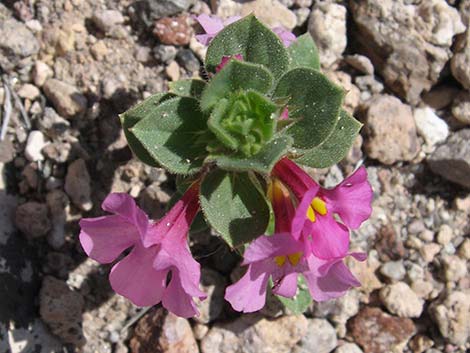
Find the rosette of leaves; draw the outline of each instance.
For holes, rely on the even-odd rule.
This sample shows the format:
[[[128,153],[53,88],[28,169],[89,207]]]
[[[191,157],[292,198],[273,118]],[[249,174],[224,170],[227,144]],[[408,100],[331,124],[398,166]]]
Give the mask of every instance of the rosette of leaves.
[[[178,81],[171,84],[169,92],[155,94],[121,115],[122,124],[131,149],[143,162],[153,166],[159,165],[180,176],[183,183],[201,177],[200,202],[205,220],[233,247],[238,247],[265,233],[270,221],[270,208],[266,196],[265,183],[275,163],[285,155],[310,167],[326,167],[336,163],[344,157],[362,125],[341,108],[344,91],[330,81],[320,71],[317,48],[309,34],[302,35],[287,49],[274,33],[251,15],[226,27],[212,41],[208,48],[205,63],[209,81],[194,79]],[[216,70],[224,57],[231,58],[220,71]],[[281,114],[287,107],[289,119],[281,119]]]

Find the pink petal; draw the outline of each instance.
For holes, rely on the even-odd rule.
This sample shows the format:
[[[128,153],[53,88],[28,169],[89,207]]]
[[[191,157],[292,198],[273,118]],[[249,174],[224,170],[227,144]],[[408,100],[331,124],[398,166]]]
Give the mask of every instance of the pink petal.
[[[258,262],[250,265],[245,275],[237,282],[226,288],[225,299],[230,303],[234,310],[245,313],[254,312],[262,309],[265,304],[266,298],[266,288],[271,271],[275,265],[275,263],[270,264],[267,262]]]
[[[354,277],[350,271],[342,261],[338,261],[332,266],[330,268],[327,274],[323,277],[318,277],[311,273],[304,273],[309,289],[313,299],[320,302],[339,297],[345,294],[346,291],[352,287],[356,287],[360,286],[360,282]]]
[[[303,245],[301,242],[297,241],[288,233],[278,233],[271,236],[261,236],[251,243],[246,251],[245,250],[243,265],[245,265],[282,255],[292,254],[303,250]]]
[[[342,258],[346,256],[349,249],[349,231],[345,226],[337,222],[330,214],[325,216],[318,216],[312,226],[311,241],[311,248],[314,255],[323,259],[338,258]]]
[[[198,41],[202,44],[206,46],[208,46],[210,42],[213,38],[213,36],[212,35],[204,34],[200,34],[195,36]]]
[[[284,45],[285,47],[289,47],[297,38],[296,37],[293,33],[280,26],[281,27],[276,27],[272,29],[275,34],[277,35]]]
[[[369,218],[372,211],[371,202],[372,202],[373,194],[372,188],[367,179],[367,172],[365,167],[361,167],[332,190],[322,190],[320,194],[324,195],[329,209],[339,215],[344,223],[349,227],[356,230],[361,224],[363,222]]]
[[[140,241],[140,235],[137,229],[134,225],[129,223],[120,216],[115,215],[107,216],[93,218],[87,218],[80,220],[79,224],[82,229],[79,236],[81,244],[86,254],[91,258],[101,263],[109,263],[113,261],[125,250]]]
[[[141,244],[137,243],[133,250],[122,260],[113,266],[109,278],[112,287],[115,292],[129,299],[137,306],[151,306],[160,302],[164,292],[167,275],[167,271],[156,271],[152,266],[155,256],[158,251],[158,247],[144,248]]]
[[[282,120],[287,120],[289,117],[289,112],[287,107],[285,107],[281,114],[279,119]]]
[[[317,195],[319,189],[319,185],[314,185],[303,194],[300,200],[301,200],[296,210],[295,215],[292,221],[291,228],[291,232],[294,238],[299,239],[300,236],[305,227],[311,227],[310,225],[311,221],[307,217],[307,211],[311,204],[313,200]]]
[[[232,56],[223,56],[220,63],[216,67],[216,72],[220,72],[227,64],[231,59],[241,61],[243,61],[243,56],[240,54],[236,54]]]
[[[288,274],[282,278],[278,283],[279,284],[274,286],[273,291],[274,294],[289,298],[291,298],[295,296],[297,292],[297,281],[298,273],[294,272],[289,274]]]
[[[211,35],[212,37],[214,36],[220,31],[224,28],[224,24],[222,20],[219,18],[215,16],[210,16],[206,14],[202,14],[198,16],[197,15],[196,19],[207,34]]]
[[[287,158],[283,158],[278,162],[275,165],[272,173],[279,178],[282,182],[288,186],[297,198],[299,201],[303,198],[305,193],[310,189],[317,188],[318,190],[319,186],[302,168]]]
[[[142,237],[145,235],[149,223],[147,215],[137,206],[134,199],[126,193],[110,193],[105,199],[102,204],[102,209],[108,212],[121,216],[121,217],[137,227]]]
[[[180,317],[189,318],[194,316],[199,315],[199,313],[193,300],[191,295],[188,295],[183,288],[181,284],[181,280],[179,276],[178,272],[172,272],[172,276],[169,284],[163,296],[162,305],[169,311]]]
[[[225,27],[237,21],[243,17],[240,16],[232,16],[230,17],[226,19],[225,19],[223,23]]]

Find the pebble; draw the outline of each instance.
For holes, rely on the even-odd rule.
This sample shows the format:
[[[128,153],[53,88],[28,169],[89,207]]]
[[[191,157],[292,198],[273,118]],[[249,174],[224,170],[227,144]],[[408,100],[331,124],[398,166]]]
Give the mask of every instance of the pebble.
[[[309,353],[313,352],[318,353],[328,353],[332,351],[337,345],[337,339],[336,332],[332,325],[326,320],[320,319],[313,319],[308,321],[308,325],[307,334],[302,338],[298,344],[299,346],[294,349],[291,353]]]
[[[66,118],[71,118],[77,115],[83,114],[86,111],[88,102],[86,97],[74,86],[56,79],[48,79],[43,86],[44,92],[46,94],[47,98],[51,100],[55,108],[60,115]]]
[[[47,107],[44,109],[44,113],[42,117],[38,122],[39,127],[51,138],[53,139],[66,133],[66,132],[70,127],[70,122],[59,115],[52,107]]]
[[[198,347],[188,320],[178,317],[173,314],[168,312],[162,308],[157,309],[153,309],[140,319],[135,329],[133,336],[130,341],[130,348],[133,353],[152,353],[156,352],[177,353],[190,353],[199,352]]]
[[[434,243],[428,243],[430,244],[425,244],[419,247],[417,247],[423,259],[426,263],[430,263],[434,260],[436,255],[441,251],[442,247],[441,245]]]
[[[69,205],[69,200],[67,196],[63,191],[59,190],[53,190],[47,194],[46,199],[49,210],[51,215],[52,227],[51,231],[48,236],[48,242],[51,247],[57,250],[61,248],[65,243],[65,228],[67,220],[67,213]]]
[[[123,24],[125,20],[120,11],[114,10],[98,10],[93,13],[92,20],[95,25],[102,31],[106,33],[108,32],[115,26]]]
[[[168,63],[175,59],[176,55],[178,51],[176,47],[171,45],[158,45],[154,48],[153,52],[155,59],[161,63],[167,64]]]
[[[337,348],[334,352],[335,353],[363,353],[363,352],[360,348],[360,347],[353,343],[345,343]]]
[[[457,282],[461,279],[467,276],[467,264],[466,260],[459,257],[455,255],[451,255],[443,257],[442,261],[443,265],[443,272],[445,279],[449,282]]]
[[[147,6],[146,10],[150,13],[150,17],[153,19],[158,19],[164,17],[171,16],[182,12],[186,10],[196,2],[193,0],[166,0],[164,1],[146,0],[141,1]]]
[[[270,353],[282,353],[291,351],[296,345],[308,332],[308,320],[302,315],[295,316],[293,315],[281,317],[273,320],[269,320],[255,314],[245,314],[231,322],[225,323],[216,323],[209,331],[202,340],[200,345],[201,353],[233,353],[237,352]]]
[[[470,145],[468,142],[470,139],[470,129],[462,129],[452,134],[445,144],[438,147],[428,160],[428,164],[433,172],[440,175],[445,178],[464,187],[470,188],[470,178],[468,177],[470,174]]]
[[[28,84],[24,84],[19,88],[18,92],[18,96],[25,99],[34,100],[40,96],[40,92],[38,88],[36,86],[26,83]]]
[[[409,339],[415,334],[416,330],[415,326],[412,320],[405,318],[396,317],[388,315],[378,308],[372,307],[365,307],[360,311],[358,315],[351,319],[348,323],[350,332],[356,343],[361,346],[365,353],[389,353],[391,352],[402,353]]]
[[[53,72],[51,68],[45,63],[39,60],[35,62],[32,74],[32,77],[35,85],[39,87],[42,87],[47,80],[53,76]]]
[[[46,139],[46,138],[42,132],[38,130],[34,130],[29,133],[25,149],[25,156],[28,160],[33,162],[36,161],[40,161],[44,160],[44,156],[41,152],[43,148],[49,144]]]
[[[387,286],[381,289],[380,294],[380,299],[387,309],[388,311],[401,317],[410,318],[416,318],[420,316],[423,309],[424,301],[418,297],[414,291],[404,282],[399,282]]]
[[[345,57],[345,60],[347,64],[348,64],[363,74],[372,76],[374,73],[374,68],[372,63],[368,57],[359,54],[355,54],[353,55],[349,55]]]
[[[432,303],[429,308],[429,312],[433,320],[437,325],[443,337],[444,337],[452,343],[458,345],[464,345],[467,341],[470,335],[470,319],[468,321],[470,309],[470,294],[459,291],[454,291],[449,293],[443,298]]]
[[[192,29],[188,23],[188,19],[186,15],[182,15],[177,17],[166,17],[159,20],[155,23],[154,34],[162,44],[171,45],[175,45],[180,46],[189,44],[192,34]]]
[[[323,67],[329,67],[341,58],[342,54],[345,49],[347,44],[346,25],[346,8],[342,5],[330,2],[317,2],[313,8],[310,17],[308,28],[309,32],[313,38],[318,48],[320,56],[320,61]]]
[[[205,300],[198,302],[197,306],[200,313],[199,317],[195,317],[195,321],[206,324],[213,321],[218,318],[222,311],[225,303],[224,296],[226,284],[225,278],[217,272],[207,268],[203,268],[201,271],[201,289],[206,293],[207,297]]]
[[[465,34],[457,40],[455,45],[454,54],[451,60],[451,69],[452,73],[456,80],[460,82],[465,89],[470,90],[470,32],[468,29]]]
[[[470,125],[470,93],[467,91],[462,91],[455,99],[451,108],[453,117],[461,123],[466,125]]]
[[[89,174],[84,159],[78,159],[71,163],[68,167],[66,176],[64,189],[67,194],[70,198],[73,204],[82,210],[85,211],[90,211],[93,205],[91,199],[91,182]]]
[[[194,54],[190,49],[184,49],[180,51],[179,51],[176,57],[176,58],[180,64],[182,66],[188,71],[191,73],[198,72],[200,68],[200,63],[196,56]]]
[[[410,106],[403,104],[398,98],[388,95],[381,95],[375,97],[370,101],[366,116],[365,132],[367,136],[365,143],[365,147],[366,151],[371,158],[377,159],[384,164],[389,165],[399,161],[410,161],[416,156],[419,150],[419,142],[417,138],[415,124]]]
[[[431,348],[434,344],[434,342],[428,337],[424,335],[419,334],[415,336],[410,340],[409,346],[413,352],[414,353],[422,353]]]
[[[469,259],[470,261],[470,239],[468,238],[462,242],[462,243],[459,248],[458,253],[459,256],[468,261]]]
[[[418,132],[424,139],[426,143],[430,146],[434,146],[443,142],[446,140],[449,134],[449,130],[447,125],[445,121],[440,118],[435,114],[431,108],[427,107],[423,108],[419,108],[415,109],[414,114],[414,118],[416,126]]]
[[[446,244],[450,243],[454,236],[452,228],[449,225],[445,224],[440,227],[437,237],[437,242],[442,245],[446,245]]]
[[[180,68],[177,62],[176,61],[172,61],[165,69],[165,72],[169,78],[173,81],[178,81],[180,77]]]
[[[51,228],[51,223],[47,206],[46,204],[40,203],[33,201],[29,201],[17,207],[15,215],[15,224],[18,229],[29,238],[36,238],[41,237],[47,234]]]
[[[380,273],[389,279],[393,281],[398,281],[402,280],[405,276],[406,275],[406,271],[402,261],[390,261],[383,264],[380,269]]]
[[[43,280],[41,289],[39,294],[40,304],[40,313],[41,317],[55,335],[59,336],[63,342],[73,344],[79,347],[85,345],[85,339],[83,335],[81,324],[82,320],[82,315],[84,308],[84,300],[81,294],[70,289],[65,282],[57,279],[51,276],[46,276]]]

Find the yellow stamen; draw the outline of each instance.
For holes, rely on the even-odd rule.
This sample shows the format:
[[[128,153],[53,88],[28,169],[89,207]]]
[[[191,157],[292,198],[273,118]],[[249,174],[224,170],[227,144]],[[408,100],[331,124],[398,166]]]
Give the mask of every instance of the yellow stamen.
[[[307,210],[307,216],[310,220],[311,222],[315,222],[316,219],[314,210],[313,210],[312,206],[309,206]]]
[[[286,256],[276,256],[274,259],[274,260],[279,267],[282,267],[286,261]]]
[[[321,215],[326,215],[327,213],[326,203],[321,199],[319,197],[315,197],[312,202],[311,204],[314,210]]]
[[[302,252],[298,252],[287,256],[289,261],[290,262],[292,266],[296,266],[299,262],[302,256]]]

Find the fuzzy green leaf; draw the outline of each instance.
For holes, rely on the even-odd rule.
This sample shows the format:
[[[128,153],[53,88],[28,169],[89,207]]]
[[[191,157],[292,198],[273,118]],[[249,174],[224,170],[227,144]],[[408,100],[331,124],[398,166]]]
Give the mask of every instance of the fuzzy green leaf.
[[[344,94],[343,90],[328,80],[326,76],[315,70],[307,68],[295,68],[284,75],[280,80],[273,94],[274,99],[288,99],[289,119],[298,120],[287,128],[287,133],[294,138],[294,142],[293,147],[300,149],[309,149],[319,145],[328,137],[333,130],[339,118],[339,114],[340,108]]]
[[[174,96],[167,93],[158,93],[149,97],[140,103],[136,105],[127,111],[119,115],[122,127],[129,146],[136,156],[144,163],[153,166],[158,166],[158,163],[153,159],[142,145],[130,131],[133,126],[141,120],[152,113],[161,102]]]
[[[305,33],[305,34],[298,37],[288,48],[288,52],[291,60],[290,65],[290,69],[301,67],[305,67],[320,70],[320,62],[318,50],[313,39],[309,33]]]
[[[279,160],[286,154],[292,143],[292,138],[288,136],[283,136],[275,138],[267,144],[256,154],[250,157],[241,157],[224,155],[220,156],[209,157],[210,159],[214,159],[216,163],[221,169],[237,171],[254,171],[263,174],[269,174],[271,171],[275,163]]]
[[[222,70],[213,77],[202,94],[201,101],[201,107],[204,112],[214,107],[222,98],[227,98],[230,94],[239,90],[254,90],[264,94],[272,87],[273,81],[272,75],[261,65],[236,60],[232,60],[226,64]]]
[[[192,97],[198,99],[201,97],[202,92],[205,88],[207,86],[206,82],[198,79],[184,79],[186,80],[181,80],[169,83],[169,92],[170,92],[178,96]]]
[[[340,118],[332,133],[322,144],[307,151],[300,157],[296,159],[296,162],[308,166],[316,168],[327,168],[339,162],[346,156],[361,128],[362,124],[344,110],[342,110],[340,114]]]
[[[293,314],[300,314],[304,313],[312,302],[312,299],[306,283],[303,277],[299,275],[298,280],[298,290],[296,296],[292,298],[287,298],[280,296],[276,296],[286,308]]]
[[[265,197],[254,183],[247,173],[233,173],[220,170],[214,170],[205,177],[202,182],[200,192],[200,201],[201,207],[207,221],[224,239],[230,246],[236,247],[250,241],[263,234],[268,226],[269,218],[269,208]]]
[[[275,78],[279,78],[287,69],[289,64],[289,60],[287,52],[284,46],[276,34],[256,19],[252,14],[226,27],[213,39],[208,48],[206,58],[206,67],[209,71],[214,72],[224,56],[233,56],[237,54],[241,54],[244,61],[252,62],[266,66],[271,72]]]
[[[131,130],[133,134],[141,143],[152,158],[172,173],[181,174],[194,174],[200,170],[207,154],[206,149],[206,143],[200,139],[206,132],[207,127],[206,125],[207,119],[199,109],[199,104],[197,100],[187,97],[177,97],[166,101],[161,104],[150,114],[135,125]]]

